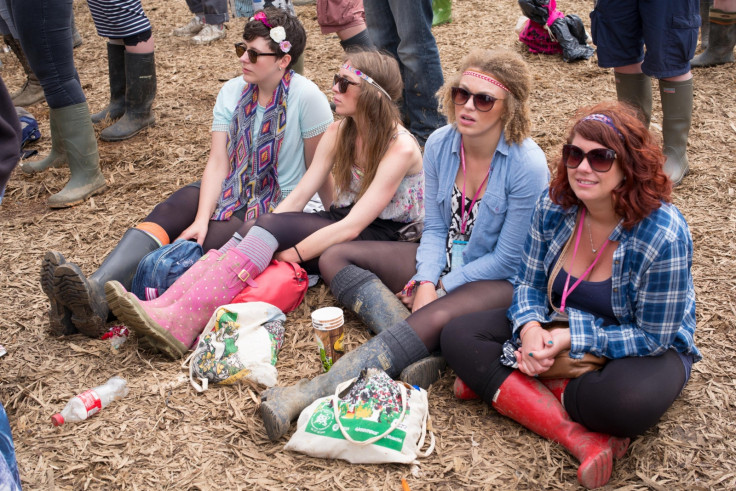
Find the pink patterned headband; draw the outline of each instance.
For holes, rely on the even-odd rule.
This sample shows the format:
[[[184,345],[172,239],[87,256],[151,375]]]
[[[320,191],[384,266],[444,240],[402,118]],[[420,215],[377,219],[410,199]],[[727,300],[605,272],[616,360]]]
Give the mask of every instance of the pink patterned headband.
[[[487,75],[476,71],[467,70],[463,72],[463,76],[467,75],[476,77],[489,82],[493,84],[507,92],[510,93],[510,90],[504,85],[498,81]]]

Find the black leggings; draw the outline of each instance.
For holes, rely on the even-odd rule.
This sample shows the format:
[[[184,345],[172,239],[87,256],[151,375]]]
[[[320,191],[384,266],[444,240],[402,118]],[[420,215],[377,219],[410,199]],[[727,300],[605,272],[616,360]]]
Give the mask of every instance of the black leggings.
[[[658,357],[633,357],[611,360],[599,371],[591,372],[570,381],[564,393],[564,405],[571,418],[591,430],[620,437],[634,437],[653,427],[678,396],[685,382],[685,370],[682,360],[676,351],[670,350]],[[456,318],[448,324],[442,332],[441,349],[448,363],[460,378],[484,400],[490,404],[496,392],[513,369],[503,366],[500,361],[503,343],[511,337],[511,329],[504,308],[466,315]]]
[[[187,228],[193,223],[196,216],[199,203],[200,187],[189,185],[178,190],[154,208],[144,221],[156,223],[164,229],[172,242]],[[203,246],[204,250],[218,249],[226,243],[236,231],[245,229],[246,234],[255,221],[251,220],[244,224],[243,219],[233,215],[229,221],[222,221],[210,220]]]
[[[319,264],[322,277],[329,284],[338,271],[351,264],[372,272],[393,292],[399,292],[416,272],[416,253],[419,243],[365,241],[360,243],[346,243],[331,247],[323,254]],[[440,335],[445,325],[455,317],[471,312],[502,307],[506,309],[510,304],[513,291],[512,285],[504,280],[493,281],[487,280],[467,283],[411,314],[406,320],[421,339],[430,352],[438,350]]]

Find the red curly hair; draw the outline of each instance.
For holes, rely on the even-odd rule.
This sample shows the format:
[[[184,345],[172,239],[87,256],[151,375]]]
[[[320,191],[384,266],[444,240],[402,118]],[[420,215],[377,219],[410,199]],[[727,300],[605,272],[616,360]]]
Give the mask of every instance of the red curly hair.
[[[623,217],[623,227],[631,228],[661,206],[661,202],[671,202],[672,182],[662,169],[666,159],[659,144],[638,118],[634,108],[626,104],[618,102],[604,102],[593,106],[579,109],[576,114],[566,142],[571,143],[575,135],[600,144],[616,152],[617,159],[625,177],[621,184],[612,191],[615,211],[618,215]],[[567,170],[560,154],[556,169],[555,175],[550,184],[549,194],[552,201],[565,208],[582,204],[571,188],[567,174]],[[604,123],[595,120],[581,121],[587,115],[602,114],[610,118],[623,136],[623,140],[615,130]]]

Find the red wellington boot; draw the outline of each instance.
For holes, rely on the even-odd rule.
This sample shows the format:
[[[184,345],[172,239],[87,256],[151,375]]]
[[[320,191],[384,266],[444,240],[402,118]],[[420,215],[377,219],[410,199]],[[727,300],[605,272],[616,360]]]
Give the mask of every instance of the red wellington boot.
[[[479,399],[479,396],[462,381],[460,377],[456,377],[453,388],[453,391],[456,398],[462,400],[472,400]]]
[[[578,480],[580,484],[589,489],[597,488],[605,485],[609,480],[612,472],[614,451],[610,443],[610,436],[590,431],[580,424],[573,422],[555,396],[538,380],[515,370],[501,385],[494,398],[493,407],[502,414],[516,421],[537,434],[561,444],[581,462],[578,471]]]

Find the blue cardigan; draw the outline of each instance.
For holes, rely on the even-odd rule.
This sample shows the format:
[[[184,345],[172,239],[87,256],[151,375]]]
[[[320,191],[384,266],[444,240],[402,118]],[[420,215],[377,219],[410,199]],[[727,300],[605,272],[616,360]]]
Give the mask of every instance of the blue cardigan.
[[[448,292],[468,282],[480,280],[512,280],[518,268],[524,242],[530,226],[532,213],[539,194],[547,187],[550,176],[544,153],[529,137],[519,145],[507,143],[503,132],[492,160],[493,170],[479,206],[478,213],[470,239],[463,253],[464,266],[445,275],[441,281]],[[435,131],[426,142],[424,157],[425,187],[425,215],[423,236],[416,255],[417,272],[412,279],[419,281],[426,280],[437,283],[446,265],[446,245],[451,219],[451,197],[453,185],[460,166],[460,148],[461,136],[451,124]]]

